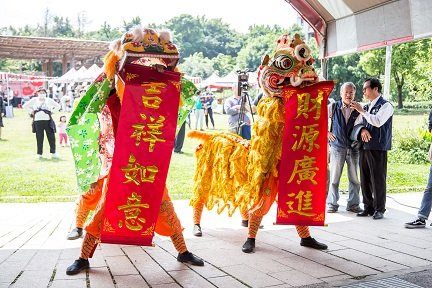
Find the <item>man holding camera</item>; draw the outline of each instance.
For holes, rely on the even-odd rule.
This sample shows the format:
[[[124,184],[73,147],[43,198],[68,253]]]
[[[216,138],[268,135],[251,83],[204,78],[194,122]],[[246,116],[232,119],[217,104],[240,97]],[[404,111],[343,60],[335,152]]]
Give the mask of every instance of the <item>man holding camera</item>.
[[[247,93],[239,93],[240,88],[239,90],[237,86],[234,89],[234,95],[230,97],[225,101],[224,106],[225,111],[229,116],[228,121],[229,127],[229,131],[241,135],[244,139],[251,140],[251,123],[249,115],[251,115],[252,111],[251,99]]]

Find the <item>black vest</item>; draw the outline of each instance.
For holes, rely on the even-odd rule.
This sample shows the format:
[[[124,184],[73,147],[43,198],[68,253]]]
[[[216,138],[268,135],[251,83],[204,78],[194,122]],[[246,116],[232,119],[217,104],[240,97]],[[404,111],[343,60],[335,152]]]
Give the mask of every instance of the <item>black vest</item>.
[[[334,103],[335,107],[332,107],[333,114],[332,117],[332,132],[335,136],[337,140],[329,142],[331,147],[344,148],[350,148],[353,142],[350,138],[350,135],[353,129],[355,121],[360,113],[355,110],[352,111],[349,118],[347,122],[346,122],[341,108],[343,104],[341,100],[337,101],[339,102]]]
[[[363,150],[376,150],[387,151],[391,149],[392,131],[392,115],[380,128],[376,127],[370,124],[363,118],[363,124],[370,133],[372,137],[369,142],[363,142]],[[379,98],[375,104],[372,108],[369,113],[373,115],[376,115],[382,106],[389,102],[382,97],[383,96],[379,96]],[[369,111],[369,104],[364,107],[364,110]]]

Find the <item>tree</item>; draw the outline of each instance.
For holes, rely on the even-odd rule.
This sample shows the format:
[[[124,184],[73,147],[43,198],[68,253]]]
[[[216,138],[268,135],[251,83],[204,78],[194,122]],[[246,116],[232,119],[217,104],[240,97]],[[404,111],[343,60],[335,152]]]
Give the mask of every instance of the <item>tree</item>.
[[[126,32],[130,31],[133,27],[141,25],[141,18],[138,16],[133,18],[129,22],[123,21],[123,31]]]
[[[46,8],[44,12],[43,24],[42,29],[43,27],[42,36],[47,37],[48,37],[50,33],[49,28],[50,23],[51,21],[51,17],[50,12],[48,8]]]
[[[236,64],[236,59],[229,55],[219,54],[214,58],[212,59],[213,63],[213,69],[218,72],[219,75],[226,75],[233,70]]]
[[[172,18],[165,23],[166,27],[173,32],[174,42],[178,45],[182,58],[184,59],[195,53],[201,52],[203,53],[205,52],[205,48],[203,44],[204,34],[202,23],[201,19],[187,14],[183,14]]]
[[[398,109],[403,109],[403,100],[409,92],[406,89],[406,80],[414,74],[416,78],[423,73],[416,67],[418,55],[422,49],[416,46],[423,46],[425,42],[416,43],[414,42],[408,42],[392,46],[392,61],[391,74],[393,83],[392,84],[392,90],[396,90]],[[384,74],[385,58],[385,48],[369,51],[361,55],[360,64],[369,75],[379,78],[380,76]]]
[[[84,31],[88,23],[86,11],[80,11],[77,15],[77,32],[76,34],[78,38],[82,38],[83,34],[84,36]]]
[[[122,34],[118,28],[113,28],[105,21],[101,26],[99,30],[86,33],[84,36],[85,39],[99,40],[102,41],[111,41],[121,37]]]
[[[430,85],[432,82],[432,39],[425,39],[415,42],[415,49],[416,53],[413,55],[416,69],[415,70],[416,74],[409,74],[406,79],[406,85],[410,92],[411,100],[432,100],[432,85]]]
[[[360,58],[360,54],[356,53],[357,54],[353,54],[335,57],[328,60],[327,68],[328,70],[328,79],[336,81],[337,83],[332,93],[332,98],[336,99],[340,99],[340,89],[341,85],[345,82],[351,82],[355,84],[357,88],[355,98],[357,100],[362,100],[362,93],[361,89],[364,81],[367,77],[366,73],[363,69],[361,65],[358,65]]]
[[[238,54],[237,61],[237,67],[241,69],[245,69],[246,68],[254,70],[258,68],[261,63],[262,57],[267,54],[269,54],[274,51],[276,41],[275,40],[275,35],[270,34],[266,35],[262,35],[251,39],[249,38],[246,45],[242,48]]]
[[[54,24],[52,30],[53,36],[56,37],[73,37],[76,35],[68,17],[65,18],[57,16],[54,16],[53,19]]]
[[[204,35],[203,44],[206,48],[204,52],[204,56],[211,58],[215,57],[220,54],[229,55],[235,57],[239,51],[241,46],[241,42],[239,41],[240,35],[230,28],[228,24],[223,23],[221,19],[207,19],[201,18],[203,29]]]
[[[213,66],[213,62],[209,59],[204,57],[202,52],[198,52],[200,53],[195,53],[189,57],[185,58],[183,63],[179,65],[180,70],[184,73],[191,76],[198,76],[203,78],[204,79],[210,76],[214,71]]]

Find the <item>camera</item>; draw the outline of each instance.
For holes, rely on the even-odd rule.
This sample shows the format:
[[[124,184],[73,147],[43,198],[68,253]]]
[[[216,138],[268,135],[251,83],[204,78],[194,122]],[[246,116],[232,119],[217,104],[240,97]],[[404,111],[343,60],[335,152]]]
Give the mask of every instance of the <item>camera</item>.
[[[238,78],[238,95],[239,95],[243,94],[240,92],[247,90],[248,90],[249,86],[248,79],[249,79],[249,75],[248,74],[249,70],[247,69],[245,70],[237,70]]]

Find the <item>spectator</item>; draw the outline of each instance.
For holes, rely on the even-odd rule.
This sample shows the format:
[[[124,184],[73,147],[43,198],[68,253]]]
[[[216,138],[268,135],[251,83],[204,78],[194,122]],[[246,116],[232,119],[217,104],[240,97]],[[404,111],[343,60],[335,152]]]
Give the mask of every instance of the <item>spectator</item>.
[[[225,102],[224,106],[225,112],[229,115],[228,122],[230,132],[238,134],[247,140],[251,140],[251,123],[250,119],[248,115],[253,111],[253,107],[250,107],[252,102],[250,98],[248,99],[245,97],[250,97],[246,94],[242,97],[237,93],[237,89],[234,89],[234,95],[228,98]],[[244,102],[242,106],[242,101]]]
[[[381,94],[382,85],[377,78],[367,78],[363,85],[363,93],[365,97],[370,102],[363,108],[359,103],[352,101],[350,106],[358,111],[361,114],[355,124],[360,123],[353,130],[353,134],[358,136],[354,138],[363,141],[363,146],[360,152],[360,178],[364,207],[364,211],[357,214],[357,216],[363,216],[373,215],[374,220],[380,219],[384,218],[386,197],[387,156],[387,151],[391,149],[392,133],[392,118],[394,110],[392,104],[383,98]]]
[[[432,166],[431,164],[429,171],[428,183],[424,192],[419,210],[418,211],[417,219],[411,222],[405,223],[405,227],[410,229],[415,228],[424,228],[426,225],[426,221],[430,215],[432,202]],[[429,114],[429,118],[428,127],[429,132],[432,132],[432,109]],[[428,158],[429,156],[429,161],[432,161],[432,143],[429,150]]]
[[[0,95],[0,141],[2,138],[2,127],[4,127],[3,122],[3,116],[7,115],[6,114],[5,105],[3,99],[2,95],[1,97]]]
[[[204,120],[204,108],[203,104],[204,100],[202,96],[199,93],[196,98],[195,107],[195,118],[196,116],[195,130],[198,130],[198,123],[200,127],[201,132],[202,130],[203,132]]]
[[[55,137],[56,128],[53,120],[51,114],[60,109],[60,105],[53,100],[47,97],[47,93],[45,89],[39,89],[37,92],[38,97],[33,98],[29,101],[22,107],[30,113],[33,118],[33,123],[34,127],[33,132],[36,133],[37,149],[37,155],[38,159],[43,159],[43,150],[44,132],[46,133],[50,147],[51,159],[57,159]]]
[[[66,131],[67,123],[66,116],[62,115],[59,120],[59,125],[58,123],[57,128],[59,136],[59,144],[63,147],[65,147],[66,145],[70,145],[68,143],[68,137]]]
[[[327,212],[334,213],[338,211],[339,189],[339,185],[341,176],[345,162],[347,163],[347,168],[349,183],[348,189],[349,195],[346,210],[351,212],[358,213],[363,211],[359,206],[360,200],[359,194],[360,190],[360,183],[358,179],[359,145],[354,145],[359,142],[350,140],[350,134],[359,115],[359,112],[350,107],[351,100],[354,100],[356,88],[354,84],[350,82],[346,82],[341,87],[341,99],[335,103],[328,104],[328,114],[331,121],[331,126],[328,135],[330,146],[330,155],[329,192],[327,198]]]
[[[210,119],[213,129],[215,129],[215,125],[214,122],[212,105],[214,101],[214,95],[211,93],[209,93],[205,96],[203,105],[204,103],[205,121],[206,127],[208,130],[208,119],[210,116]]]
[[[174,152],[179,154],[183,154],[182,149],[184,141],[185,136],[186,122],[187,121],[184,121],[175,139]]]

